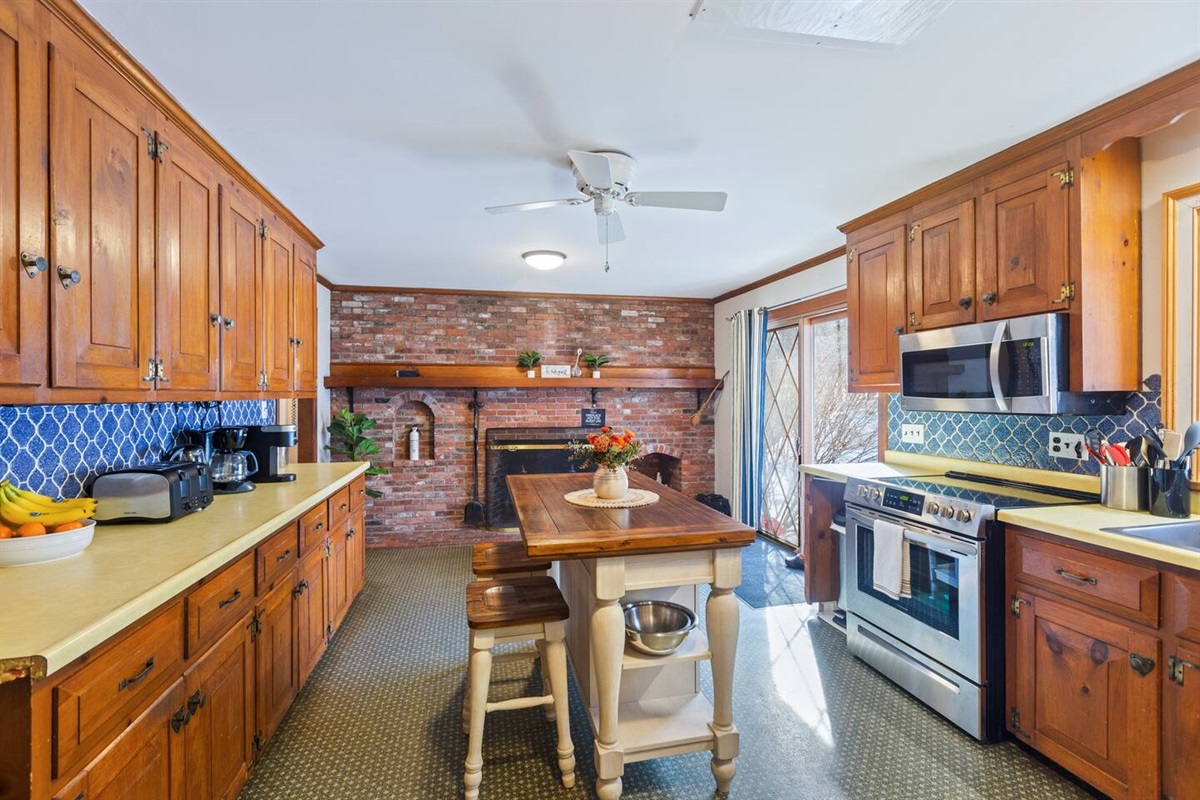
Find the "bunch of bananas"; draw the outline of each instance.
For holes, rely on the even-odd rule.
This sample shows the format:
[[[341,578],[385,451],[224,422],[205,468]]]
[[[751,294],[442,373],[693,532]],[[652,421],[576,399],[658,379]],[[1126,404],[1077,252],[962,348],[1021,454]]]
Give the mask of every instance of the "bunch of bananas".
[[[96,500],[89,498],[67,499],[56,501],[49,497],[31,491],[20,489],[8,481],[0,481],[0,520],[10,525],[22,525],[27,523],[36,522],[48,527],[93,517],[96,510]]]

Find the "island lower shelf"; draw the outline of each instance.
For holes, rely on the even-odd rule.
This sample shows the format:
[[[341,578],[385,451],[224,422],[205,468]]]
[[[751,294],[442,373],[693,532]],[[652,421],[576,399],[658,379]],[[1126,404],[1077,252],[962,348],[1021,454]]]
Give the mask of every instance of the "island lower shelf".
[[[710,726],[713,715],[712,705],[702,693],[649,699],[624,703],[618,706],[619,736],[626,764],[650,759],[712,749],[714,739]],[[598,707],[589,707],[589,716],[594,731],[599,729],[599,716]]]

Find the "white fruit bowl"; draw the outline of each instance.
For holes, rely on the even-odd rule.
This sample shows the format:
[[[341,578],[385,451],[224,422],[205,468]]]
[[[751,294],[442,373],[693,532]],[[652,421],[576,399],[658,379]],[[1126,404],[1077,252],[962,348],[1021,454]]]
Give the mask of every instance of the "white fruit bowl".
[[[71,557],[81,552],[89,546],[93,539],[95,521],[90,519],[83,521],[83,527],[59,533],[48,533],[42,536],[5,539],[0,539],[0,568],[49,563]]]

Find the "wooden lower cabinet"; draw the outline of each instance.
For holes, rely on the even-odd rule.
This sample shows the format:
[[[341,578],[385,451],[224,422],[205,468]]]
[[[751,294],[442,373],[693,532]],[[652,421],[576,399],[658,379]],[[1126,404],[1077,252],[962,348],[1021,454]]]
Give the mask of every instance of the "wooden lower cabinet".
[[[316,664],[324,653],[328,641],[330,588],[333,581],[325,544],[314,549],[301,562],[298,582],[294,590],[296,600],[297,640],[300,686],[304,685]]]
[[[185,727],[186,761],[187,765],[186,800],[233,800],[246,782],[254,754],[252,745],[255,716],[254,648],[250,635],[251,614],[246,614],[185,674],[188,720]]]
[[[364,514],[360,509],[351,516],[346,534],[347,544],[347,569],[348,597],[353,600],[365,585],[365,571],[366,541],[364,519]]]
[[[294,577],[290,580],[279,580],[272,589],[260,598],[254,621],[256,677],[256,735],[260,744],[270,739],[296,697],[299,676],[295,630],[295,606],[292,595],[296,585]]]
[[[1164,674],[1163,704],[1164,722],[1163,751],[1163,797],[1172,800],[1200,800],[1200,643],[1177,639],[1168,643],[1168,652]]]
[[[350,596],[348,562],[349,544],[347,538],[348,527],[334,532],[330,545],[329,570],[330,579],[329,616],[332,631],[339,627],[349,606]]]

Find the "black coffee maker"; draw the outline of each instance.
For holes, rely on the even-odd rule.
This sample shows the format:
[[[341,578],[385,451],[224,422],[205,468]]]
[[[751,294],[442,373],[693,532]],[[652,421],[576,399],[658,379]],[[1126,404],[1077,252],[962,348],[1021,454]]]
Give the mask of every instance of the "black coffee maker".
[[[283,482],[294,481],[297,475],[285,471],[288,466],[288,449],[296,445],[298,439],[297,426],[293,424],[248,426],[245,447],[256,456],[260,471],[255,479],[259,482]]]

